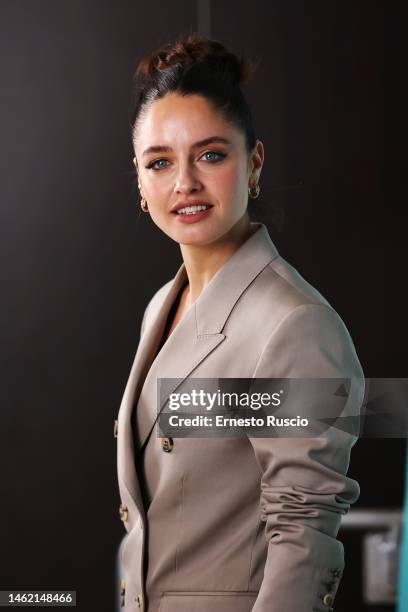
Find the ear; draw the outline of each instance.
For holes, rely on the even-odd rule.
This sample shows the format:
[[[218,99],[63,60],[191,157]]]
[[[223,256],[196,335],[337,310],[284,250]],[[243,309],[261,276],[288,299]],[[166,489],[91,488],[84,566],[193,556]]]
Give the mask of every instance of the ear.
[[[136,169],[137,169],[137,161],[135,156],[133,159],[133,163]]]
[[[250,160],[251,170],[251,174],[256,177],[256,179],[258,182],[261,172],[264,161],[264,147],[262,141],[257,139],[255,147]]]

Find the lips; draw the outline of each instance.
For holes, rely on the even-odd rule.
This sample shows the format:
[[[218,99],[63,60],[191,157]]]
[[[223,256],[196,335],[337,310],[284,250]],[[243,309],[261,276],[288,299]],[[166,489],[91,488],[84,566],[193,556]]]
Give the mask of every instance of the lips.
[[[178,216],[186,216],[197,215],[208,211],[211,207],[212,206],[208,206],[204,205],[202,206],[195,206],[187,207],[182,209],[178,209],[174,214]]]
[[[208,217],[208,215],[211,215],[211,211],[212,205],[206,207],[205,205],[203,206],[199,205],[197,206],[187,207],[183,209],[179,209],[173,213],[177,218],[177,222],[183,224],[199,223],[203,219]]]
[[[178,204],[172,208],[171,212],[177,214],[178,214],[177,211],[184,208],[189,208],[195,206],[200,206],[213,207],[210,203],[202,201],[196,201],[183,202]]]

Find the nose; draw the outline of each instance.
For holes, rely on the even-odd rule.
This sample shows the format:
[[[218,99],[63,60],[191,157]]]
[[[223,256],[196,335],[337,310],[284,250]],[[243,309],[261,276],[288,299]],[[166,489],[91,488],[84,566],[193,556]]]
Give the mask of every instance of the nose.
[[[199,191],[201,188],[201,184],[196,175],[193,168],[187,163],[183,164],[180,164],[178,172],[176,177],[174,189],[176,193],[190,193],[194,191]]]

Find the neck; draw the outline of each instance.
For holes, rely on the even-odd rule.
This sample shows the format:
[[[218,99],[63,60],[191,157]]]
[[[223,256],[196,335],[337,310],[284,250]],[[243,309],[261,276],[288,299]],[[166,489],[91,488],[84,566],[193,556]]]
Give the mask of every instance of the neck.
[[[206,245],[180,245],[181,251],[189,282],[186,292],[186,305],[187,307],[194,303],[210,281],[213,276],[234,253],[249,237],[253,232],[248,214],[246,214],[233,226],[229,232],[210,244]]]

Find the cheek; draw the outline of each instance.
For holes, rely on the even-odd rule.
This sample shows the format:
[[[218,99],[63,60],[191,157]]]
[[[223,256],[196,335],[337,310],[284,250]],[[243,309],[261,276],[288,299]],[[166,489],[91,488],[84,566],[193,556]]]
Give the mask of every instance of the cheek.
[[[168,190],[168,182],[160,178],[150,174],[144,178],[143,182],[144,188],[146,192],[151,198],[158,199]]]
[[[164,180],[158,180],[157,177],[150,177],[144,180],[144,192],[148,203],[150,207],[151,215],[153,219],[162,217],[161,216],[166,214],[169,206],[170,198],[169,184]]]
[[[209,186],[211,190],[216,190],[217,193],[223,196],[226,200],[235,198],[236,194],[242,187],[242,174],[236,166],[232,166],[227,168],[222,172],[213,177]]]

